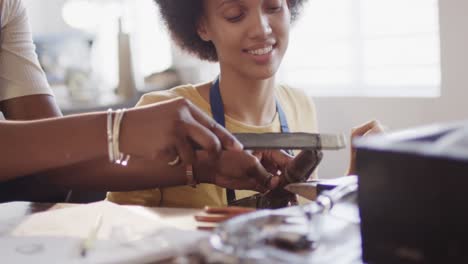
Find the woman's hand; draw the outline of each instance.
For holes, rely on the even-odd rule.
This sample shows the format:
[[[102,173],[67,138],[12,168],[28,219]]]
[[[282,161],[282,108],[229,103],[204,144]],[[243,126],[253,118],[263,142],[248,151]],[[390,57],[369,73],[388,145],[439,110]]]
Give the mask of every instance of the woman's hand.
[[[352,175],[356,173],[356,150],[352,144],[353,140],[354,139],[358,137],[365,136],[372,134],[376,134],[384,132],[384,128],[380,123],[380,122],[376,120],[373,120],[366,123],[356,127],[352,128],[351,133],[351,140],[350,138],[351,146],[351,151],[350,162],[348,170],[347,175]]]
[[[323,156],[322,152],[319,150],[304,150],[296,156],[294,157],[281,150],[264,150],[266,151],[254,152],[254,154],[261,162],[268,171],[274,175],[280,176],[280,181],[279,188],[290,183],[301,182],[307,181],[309,177],[319,164]]]
[[[283,151],[277,150],[265,150],[252,153],[246,151],[244,152],[223,151],[219,159],[215,160],[210,159],[206,153],[201,151],[197,153],[197,161],[194,165],[194,174],[196,179],[202,183],[211,183],[223,187],[234,189],[244,189],[257,191],[263,193],[269,191],[264,198],[261,207],[264,203],[267,208],[277,208],[285,206],[291,202],[296,202],[295,195],[285,191],[282,187],[291,182],[299,182],[307,180],[322,158],[322,153],[317,150],[308,150],[301,152],[298,156],[293,157]]]
[[[187,100],[182,98],[178,98],[173,100],[128,110],[123,118],[120,136],[120,148],[123,153],[138,156],[150,160],[160,160],[166,163],[177,160],[184,164],[192,164],[194,160],[196,146],[206,151],[209,156],[213,159],[217,159],[220,155],[223,148],[235,152],[240,152],[243,147],[227,130],[220,126],[213,120]]]
[[[290,205],[298,204],[296,195],[284,189],[283,187],[290,183],[294,183],[307,181],[322,159],[322,152],[319,150],[304,150],[295,157],[290,156],[286,152],[277,150],[268,150],[255,153],[262,163],[272,174],[280,175],[280,182],[277,187],[277,188],[259,197],[256,204],[257,208],[270,208],[268,209],[281,208]]]
[[[258,158],[248,152],[230,151],[223,151],[217,160],[215,160],[209,157],[207,153],[203,151],[197,151],[197,162],[195,162],[193,168],[195,178],[201,183],[211,183],[225,188],[245,190],[252,190],[260,192],[265,192],[275,188],[279,185],[280,178],[267,171],[260,162]]]

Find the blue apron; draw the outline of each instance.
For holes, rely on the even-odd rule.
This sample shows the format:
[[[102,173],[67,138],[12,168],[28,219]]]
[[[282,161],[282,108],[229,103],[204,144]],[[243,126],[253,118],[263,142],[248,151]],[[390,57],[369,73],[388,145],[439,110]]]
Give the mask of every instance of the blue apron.
[[[214,119],[219,125],[226,126],[225,119],[225,114],[224,107],[220,90],[219,85],[219,78],[217,78],[212,85],[210,89],[210,101],[211,111]],[[276,109],[278,114],[281,127],[281,133],[288,133],[290,132],[286,116],[279,102],[276,99]],[[230,189],[226,189],[227,200],[228,204],[229,204],[236,200],[235,190]]]

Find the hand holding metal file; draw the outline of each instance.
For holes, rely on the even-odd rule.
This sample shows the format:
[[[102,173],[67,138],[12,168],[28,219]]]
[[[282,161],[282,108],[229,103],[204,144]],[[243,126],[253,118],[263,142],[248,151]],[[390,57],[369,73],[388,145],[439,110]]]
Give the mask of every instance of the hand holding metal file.
[[[333,150],[343,149],[346,146],[344,134],[330,134],[308,133],[238,133],[233,135],[244,145],[244,149],[295,149],[299,150],[306,149]]]
[[[282,188],[286,184],[306,181],[319,164],[322,159],[322,151],[317,149],[310,150],[310,148],[302,151],[290,162],[287,165],[281,176],[283,179],[278,187],[278,188],[265,193],[261,193],[231,202],[231,205],[235,205],[243,207],[251,207],[261,209],[273,209],[285,207],[291,204],[296,204],[297,200],[294,194]]]

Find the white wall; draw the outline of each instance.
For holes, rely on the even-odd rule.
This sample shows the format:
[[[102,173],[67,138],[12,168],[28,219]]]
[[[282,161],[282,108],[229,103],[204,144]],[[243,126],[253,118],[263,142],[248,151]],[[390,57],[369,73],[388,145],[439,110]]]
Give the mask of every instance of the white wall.
[[[24,4],[26,5],[29,18],[34,35],[38,36],[39,35],[46,34],[63,33],[72,30],[69,26],[67,26],[61,16],[62,12],[62,7],[65,0],[23,0]]]
[[[392,130],[400,129],[432,123],[468,119],[468,0],[439,0],[440,12],[441,57],[442,77],[442,94],[440,98],[427,99],[377,98],[314,98],[318,109],[319,129],[323,132],[337,133],[342,132],[348,135],[351,127],[371,119],[377,119]],[[336,152],[327,151],[319,171],[320,177],[327,178],[340,176],[347,170],[349,150]]]

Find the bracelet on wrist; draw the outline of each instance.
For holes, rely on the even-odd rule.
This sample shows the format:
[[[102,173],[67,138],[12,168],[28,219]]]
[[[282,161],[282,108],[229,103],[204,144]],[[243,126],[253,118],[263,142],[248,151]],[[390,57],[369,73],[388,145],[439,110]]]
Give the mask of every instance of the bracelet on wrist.
[[[111,108],[107,112],[107,131],[108,153],[109,160],[111,163],[118,164],[123,166],[127,166],[128,162],[130,159],[130,155],[126,155],[120,152],[119,145],[119,140],[121,123],[124,115],[127,109],[119,109],[114,113]]]

